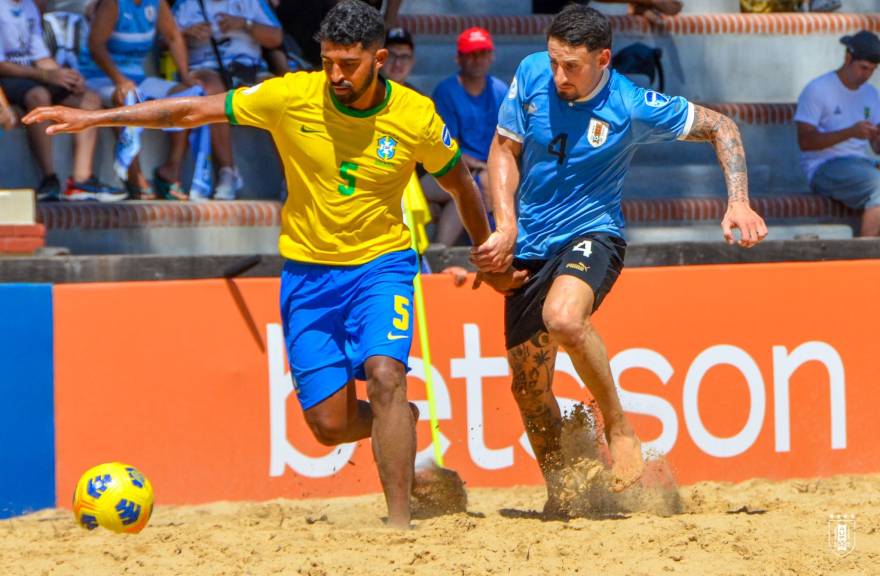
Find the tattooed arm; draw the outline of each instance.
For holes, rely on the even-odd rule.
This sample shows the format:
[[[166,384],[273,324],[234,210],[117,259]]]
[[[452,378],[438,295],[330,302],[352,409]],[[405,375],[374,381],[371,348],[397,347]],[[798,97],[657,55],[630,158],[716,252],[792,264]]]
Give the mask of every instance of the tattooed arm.
[[[149,128],[167,128],[174,127],[189,128],[206,124],[226,122],[227,118],[225,111],[226,93],[203,97],[191,97],[157,100],[125,107],[104,110],[88,111],[58,106],[37,108],[25,116],[22,120],[24,124],[34,124],[48,122],[53,124],[46,129],[47,135],[69,132],[79,132],[93,127],[110,126],[139,126]]]
[[[739,245],[746,247],[752,247],[767,236],[767,228],[762,218],[750,208],[748,197],[748,180],[745,154],[740,134],[737,126],[731,119],[717,112],[698,105],[694,105],[694,119],[690,132],[684,139],[688,141],[707,141],[712,143],[725,176],[728,195],[728,207],[721,224],[725,240],[730,244],[734,244],[733,228],[739,228],[740,233]]]

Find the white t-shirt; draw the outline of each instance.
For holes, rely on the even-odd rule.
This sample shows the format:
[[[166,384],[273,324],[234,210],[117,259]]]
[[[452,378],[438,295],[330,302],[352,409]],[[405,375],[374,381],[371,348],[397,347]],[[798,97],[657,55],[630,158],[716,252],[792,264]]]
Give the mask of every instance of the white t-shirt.
[[[280,24],[266,0],[203,0],[221,56],[225,66],[234,61],[249,65],[259,65],[262,61],[261,47],[246,30],[237,30],[228,34],[222,33],[219,28],[217,16],[222,13],[247,19],[252,19],[254,23],[280,28]],[[202,11],[199,0],[177,0],[173,8],[175,19],[181,31],[194,25],[206,22],[205,15]],[[218,69],[216,59],[210,41],[196,43],[192,38],[187,38],[189,54],[189,66],[193,69],[205,68]]]
[[[866,82],[858,90],[849,90],[840,80],[836,72],[829,72],[810,82],[799,96],[795,120],[817,127],[819,132],[826,133],[845,129],[861,121],[868,120],[876,124],[880,122],[880,97],[876,88]],[[801,167],[809,182],[821,164],[831,159],[846,156],[869,157],[869,144],[867,140],[852,138],[825,149],[813,151],[805,151],[801,153]]]
[[[37,61],[51,56],[43,40],[43,33],[40,13],[32,0],[0,0],[0,61],[6,61],[25,66],[31,66]]]

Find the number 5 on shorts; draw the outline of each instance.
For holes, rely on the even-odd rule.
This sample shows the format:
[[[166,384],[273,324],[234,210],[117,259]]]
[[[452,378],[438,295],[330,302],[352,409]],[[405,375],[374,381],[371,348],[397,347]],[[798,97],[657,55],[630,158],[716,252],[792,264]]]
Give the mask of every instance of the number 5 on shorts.
[[[397,316],[393,320],[393,325],[397,330],[406,331],[409,326],[410,314],[408,307],[410,303],[407,297],[395,295],[394,300],[394,309]]]
[[[582,252],[585,257],[590,257],[592,250],[591,241],[585,240],[576,245],[573,249],[573,251]]]

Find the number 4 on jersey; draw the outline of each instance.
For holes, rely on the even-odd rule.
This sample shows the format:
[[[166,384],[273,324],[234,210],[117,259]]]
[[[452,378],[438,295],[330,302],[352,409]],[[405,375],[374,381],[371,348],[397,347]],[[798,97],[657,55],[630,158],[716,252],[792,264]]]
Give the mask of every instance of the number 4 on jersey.
[[[583,253],[585,257],[589,257],[591,255],[592,249],[591,241],[585,240],[574,246],[573,251],[579,252]]]

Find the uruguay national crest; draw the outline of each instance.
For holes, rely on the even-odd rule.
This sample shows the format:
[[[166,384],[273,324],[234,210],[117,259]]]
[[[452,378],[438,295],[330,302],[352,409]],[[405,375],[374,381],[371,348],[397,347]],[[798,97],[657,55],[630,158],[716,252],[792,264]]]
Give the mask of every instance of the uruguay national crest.
[[[587,136],[588,141],[592,147],[597,148],[606,142],[609,130],[609,124],[603,121],[592,118],[591,119],[588,127]]]
[[[377,155],[381,160],[390,161],[395,156],[397,143],[392,137],[385,135],[378,139]]]
[[[834,553],[842,557],[847,555],[855,549],[855,514],[830,514],[828,524],[828,534],[829,546]]]

